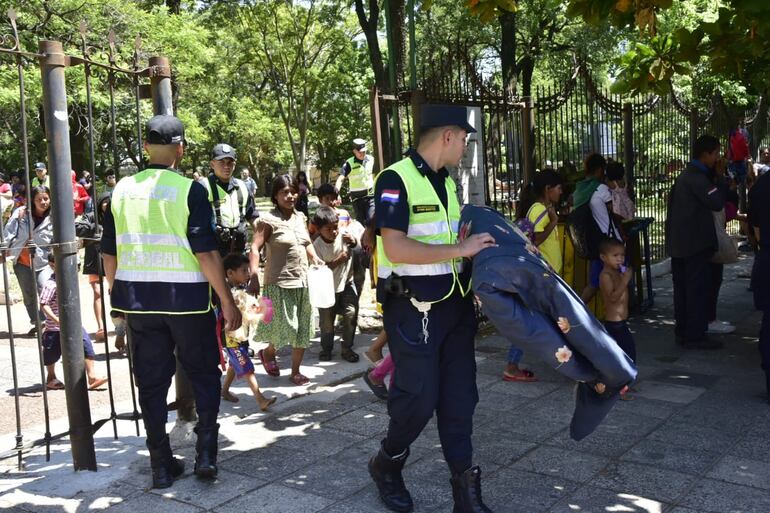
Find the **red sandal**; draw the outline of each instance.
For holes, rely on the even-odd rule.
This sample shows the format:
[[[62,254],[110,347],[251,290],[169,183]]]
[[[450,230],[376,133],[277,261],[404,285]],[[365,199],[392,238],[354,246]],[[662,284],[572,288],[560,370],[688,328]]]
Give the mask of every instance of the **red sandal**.
[[[537,379],[532,371],[525,369],[521,369],[519,374],[509,374],[504,371],[502,376],[503,381],[514,382],[533,382],[537,381]]]
[[[267,360],[264,356],[264,350],[260,350],[257,354],[261,361],[264,368],[266,372],[269,376],[276,377],[280,376],[280,370],[275,360]]]
[[[290,377],[290,380],[294,385],[301,386],[308,384],[310,381],[310,379],[300,373],[298,373]]]

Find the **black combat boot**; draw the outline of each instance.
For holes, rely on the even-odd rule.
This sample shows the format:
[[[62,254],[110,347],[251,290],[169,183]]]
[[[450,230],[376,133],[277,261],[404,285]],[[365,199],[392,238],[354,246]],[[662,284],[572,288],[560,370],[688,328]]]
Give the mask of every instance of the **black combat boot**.
[[[216,478],[218,470],[216,463],[217,459],[218,437],[219,424],[216,423],[216,415],[200,415],[198,423],[194,430],[197,435],[195,467],[194,472],[196,476],[204,478]]]
[[[382,447],[377,454],[371,458],[368,466],[369,472],[378,489],[380,498],[390,510],[400,513],[409,513],[413,511],[413,501],[409,492],[405,486],[402,475],[402,471],[409,454],[409,450],[396,457],[389,456]]]
[[[150,453],[150,457],[152,473],[152,488],[159,489],[163,489],[172,486],[174,480],[184,472],[184,463],[173,456],[170,446],[169,440],[166,435],[158,444],[154,446],[147,442],[146,445]]]
[[[453,475],[450,481],[453,490],[454,506],[453,513],[494,513],[482,502],[480,478],[481,472],[479,466],[473,466],[461,474]]]

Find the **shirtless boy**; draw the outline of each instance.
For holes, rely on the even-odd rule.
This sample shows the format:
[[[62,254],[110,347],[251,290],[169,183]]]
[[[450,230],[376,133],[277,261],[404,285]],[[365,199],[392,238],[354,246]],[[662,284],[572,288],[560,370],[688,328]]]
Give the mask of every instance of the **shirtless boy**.
[[[602,241],[599,247],[600,258],[603,264],[603,268],[600,275],[599,283],[605,307],[605,328],[621,348],[632,360],[636,361],[636,350],[634,340],[627,323],[628,315],[628,287],[633,275],[633,269],[624,265],[625,257],[625,248],[622,242],[609,238]]]

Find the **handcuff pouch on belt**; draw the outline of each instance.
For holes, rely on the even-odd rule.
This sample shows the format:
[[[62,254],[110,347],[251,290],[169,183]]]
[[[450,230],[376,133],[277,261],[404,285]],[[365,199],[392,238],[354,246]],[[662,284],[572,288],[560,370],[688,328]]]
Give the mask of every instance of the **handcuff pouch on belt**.
[[[428,329],[429,321],[429,313],[433,303],[418,300],[414,294],[410,291],[404,282],[403,278],[395,273],[391,273],[385,280],[384,287],[385,292],[396,297],[404,297],[409,298],[410,302],[422,315],[422,327],[423,343],[427,345],[429,338],[429,333]]]

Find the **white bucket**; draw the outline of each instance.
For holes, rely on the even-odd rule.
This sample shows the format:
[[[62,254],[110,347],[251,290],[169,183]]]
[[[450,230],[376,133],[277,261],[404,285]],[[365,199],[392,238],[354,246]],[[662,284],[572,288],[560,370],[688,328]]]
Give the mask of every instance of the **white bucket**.
[[[319,266],[317,267],[310,267],[308,274],[308,279],[309,297],[311,305],[316,308],[328,308],[333,307],[336,301],[336,297],[332,270],[326,266]]]

